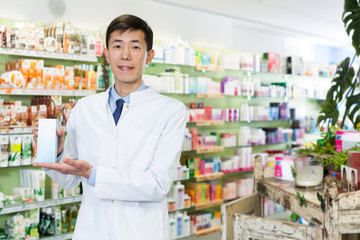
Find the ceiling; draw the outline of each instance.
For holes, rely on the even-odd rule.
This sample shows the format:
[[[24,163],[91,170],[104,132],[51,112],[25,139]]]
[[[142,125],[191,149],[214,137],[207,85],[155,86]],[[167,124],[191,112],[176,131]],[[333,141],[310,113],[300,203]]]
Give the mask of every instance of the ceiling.
[[[344,25],[342,21],[343,4],[344,0],[249,0],[158,0],[151,0],[161,3],[211,14],[213,14],[234,19],[239,24],[274,32],[280,32],[285,35],[289,35],[318,38],[328,41],[331,45],[342,46],[348,46],[350,41],[344,29]]]

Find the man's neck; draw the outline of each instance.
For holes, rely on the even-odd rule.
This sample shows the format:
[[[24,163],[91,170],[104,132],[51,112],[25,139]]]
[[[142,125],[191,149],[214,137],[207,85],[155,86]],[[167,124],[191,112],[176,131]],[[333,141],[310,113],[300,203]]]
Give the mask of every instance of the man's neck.
[[[123,98],[129,95],[133,92],[137,90],[141,85],[142,83],[142,79],[140,82],[132,83],[120,83],[116,82],[114,88],[115,86],[115,90],[119,95],[119,96]]]

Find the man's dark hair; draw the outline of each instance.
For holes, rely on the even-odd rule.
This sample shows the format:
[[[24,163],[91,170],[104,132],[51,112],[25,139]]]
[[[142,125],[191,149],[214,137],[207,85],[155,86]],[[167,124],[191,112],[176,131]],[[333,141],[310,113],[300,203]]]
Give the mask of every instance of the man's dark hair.
[[[107,29],[106,36],[106,46],[108,50],[108,47],[111,33],[115,31],[119,31],[123,33],[124,32],[128,30],[142,30],[144,33],[145,37],[145,41],[147,45],[147,51],[151,50],[152,49],[153,41],[153,34],[152,30],[148,24],[143,20],[140,18],[133,15],[126,14],[118,17],[113,20],[109,25]]]

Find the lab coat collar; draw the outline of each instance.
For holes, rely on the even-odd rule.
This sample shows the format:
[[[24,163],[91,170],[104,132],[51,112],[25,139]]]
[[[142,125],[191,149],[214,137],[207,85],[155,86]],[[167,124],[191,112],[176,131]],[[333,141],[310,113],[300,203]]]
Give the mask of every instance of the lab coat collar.
[[[136,105],[137,103],[142,101],[145,100],[147,95],[151,93],[156,92],[152,87],[148,86],[147,89],[141,90],[143,91],[138,91],[130,93],[130,96],[131,102],[130,106]],[[111,88],[115,85],[113,84],[103,93],[103,97],[102,100],[105,107],[107,106],[110,92]]]

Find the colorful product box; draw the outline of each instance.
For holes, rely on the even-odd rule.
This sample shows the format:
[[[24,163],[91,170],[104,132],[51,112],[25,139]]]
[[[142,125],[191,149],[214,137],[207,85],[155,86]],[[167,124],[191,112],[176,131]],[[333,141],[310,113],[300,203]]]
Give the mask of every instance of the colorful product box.
[[[291,167],[294,167],[294,161],[293,157],[283,156],[276,156],[275,159],[275,179],[279,180],[294,181],[294,179],[292,175]]]

